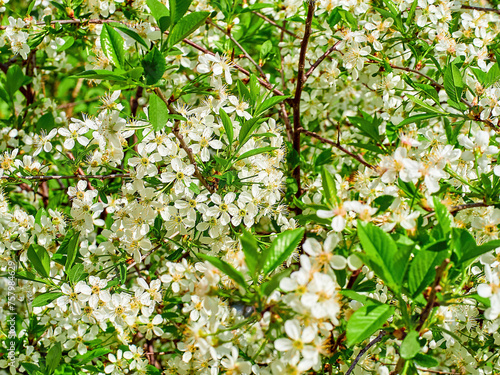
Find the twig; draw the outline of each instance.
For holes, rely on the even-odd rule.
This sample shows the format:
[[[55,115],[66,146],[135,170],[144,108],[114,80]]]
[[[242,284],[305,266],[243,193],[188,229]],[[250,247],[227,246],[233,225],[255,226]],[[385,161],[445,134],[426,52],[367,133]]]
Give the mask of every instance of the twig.
[[[319,140],[324,143],[330,144],[331,145],[350,156],[362,164],[371,169],[375,170],[378,169],[374,166],[365,161],[360,155],[357,155],[351,152],[342,146],[339,142],[335,142],[326,138],[322,137],[316,133],[309,131],[306,130],[302,128],[299,128],[298,131],[305,134],[315,138]]]
[[[296,39],[299,39],[299,37],[295,34],[284,27],[279,25],[275,22],[259,12],[253,11],[252,13],[263,19],[272,25],[278,28],[283,32],[288,34]]]
[[[256,67],[260,74],[266,82],[270,84],[266,76],[261,67],[250,55],[238,41],[228,32],[221,27],[214,23],[209,19],[206,21],[222,32],[240,49],[248,60]]]
[[[280,104],[281,108],[280,111],[281,117],[282,117],[285,124],[286,129],[286,133],[288,141],[291,143],[293,139],[293,132],[288,114],[286,110],[285,104],[282,101]]]
[[[486,12],[490,12],[500,14],[500,9],[488,8],[479,7],[473,6],[462,5],[462,7],[460,8],[467,10],[474,10]]]
[[[72,19],[68,20],[54,20],[50,22],[51,26],[58,23],[62,25],[67,24],[94,24],[115,23],[123,23],[123,22],[115,20],[90,19],[84,20],[86,19]],[[34,23],[34,25],[39,26],[45,25],[47,24],[43,21],[39,21],[39,22]],[[9,26],[3,25],[1,27],[0,25],[0,30],[4,30]],[[29,25],[28,23],[27,28]]]
[[[304,74],[306,55],[309,40],[311,32],[312,21],[314,16],[315,4],[315,0],[310,0],[308,3],[308,8],[305,26],[304,36],[302,40],[299,58],[298,69],[297,84],[294,98],[292,102],[294,131],[293,134],[293,147],[297,154],[298,159],[300,160],[300,131],[297,129],[301,128],[301,115],[300,110],[301,96],[305,80],[304,78]],[[296,195],[298,199],[302,193],[301,184],[301,177],[300,162],[293,171],[293,176],[297,184],[297,191]]]
[[[417,332],[420,332],[422,329],[434,306],[436,294],[440,288],[440,282],[444,272],[450,262],[450,259],[445,259],[442,264],[438,267],[436,267],[436,274],[434,282],[431,288],[431,292],[429,295],[426,306],[420,315],[419,323],[416,329]]]
[[[175,136],[179,142],[180,147],[186,152],[189,159],[195,170],[194,175],[203,185],[209,192],[213,193],[214,189],[210,186],[199,170],[192,151],[186,144],[182,135],[180,132],[179,126],[180,122],[176,120],[173,127],[172,131]],[[154,88],[154,92],[162,99],[170,110],[170,104],[168,100],[164,95],[160,88]]]
[[[260,84],[266,88],[272,91],[275,95],[284,96],[285,94],[279,90],[274,88],[273,87],[272,85],[261,78],[258,77],[257,79]],[[183,39],[184,43],[191,46],[196,49],[210,55],[215,56],[215,53],[187,39]],[[234,62],[233,67],[236,69],[246,75],[249,76],[252,74],[247,70],[235,63]]]
[[[480,207],[487,207],[491,206],[489,205],[484,202],[475,202],[477,203],[464,204],[450,207],[450,213],[454,213],[465,209]]]
[[[141,263],[148,257],[157,250],[163,246],[163,244],[160,244],[158,245],[152,249],[147,253],[142,256],[141,257]],[[128,265],[127,270],[129,270],[134,267],[135,267],[137,263],[135,260],[130,264]],[[179,232],[177,231],[168,238],[171,239],[175,237],[175,236],[179,234]]]
[[[374,339],[368,343],[366,347],[365,347],[360,351],[355,359],[349,368],[345,375],[350,375],[361,358],[369,349],[377,343],[381,341],[383,337],[387,334],[387,332],[383,330],[381,330],[375,339]]]
[[[336,50],[337,47],[340,42],[340,40],[339,40],[322,55],[309,69],[306,73],[304,79],[304,80],[308,80],[307,79],[312,73],[321,63],[325,58],[329,56],[332,52]]]
[[[0,179],[11,180],[23,179],[28,180],[34,180],[45,181],[55,179],[53,180],[76,179],[83,180],[87,180],[92,178],[101,180],[119,178],[123,178],[130,177],[130,174],[120,174],[98,175],[86,175],[79,174],[75,175],[63,175],[41,176],[0,176]]]

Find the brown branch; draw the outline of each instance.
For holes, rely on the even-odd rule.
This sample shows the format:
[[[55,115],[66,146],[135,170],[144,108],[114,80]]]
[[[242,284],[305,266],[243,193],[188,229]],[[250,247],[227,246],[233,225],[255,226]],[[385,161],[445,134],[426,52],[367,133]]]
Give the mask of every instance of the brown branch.
[[[272,25],[278,28],[283,32],[295,38],[295,39],[299,39],[299,37],[297,35],[292,32],[288,30],[283,26],[278,25],[278,24],[264,15],[258,12],[254,11],[252,11],[252,13],[263,19]]]
[[[115,23],[121,23],[125,24],[126,23],[120,21],[114,20],[113,20],[91,19],[72,19],[68,20],[55,20],[50,22],[51,26],[58,23],[62,25],[67,24],[94,24]],[[45,25],[47,24],[43,21],[39,21],[39,22],[34,23],[34,25],[39,26]],[[1,25],[3,26],[0,26],[0,30],[4,30],[9,26],[5,25]]]
[[[207,22],[212,25],[226,35],[243,53],[248,60],[255,66],[266,83],[270,84],[266,76],[261,67],[250,55],[238,41],[228,32],[221,27],[214,23],[209,19],[207,19]]]
[[[305,134],[315,138],[321,141],[321,142],[329,144],[333,146],[346,154],[350,156],[362,164],[371,169],[375,170],[378,169],[374,166],[365,161],[361,156],[353,153],[348,150],[342,146],[339,142],[340,141],[335,142],[326,138],[322,137],[316,133],[309,131],[306,130],[302,128],[299,128],[298,131]]]
[[[377,343],[380,342],[387,333],[386,331],[382,330],[381,330],[375,339],[374,339],[368,343],[366,347],[365,347],[360,351],[351,365],[345,374],[346,375],[350,375],[363,355],[373,346]]]
[[[280,106],[281,106],[280,113],[283,120],[285,124],[287,138],[290,143],[292,143],[293,139],[293,131],[288,114],[286,110],[285,104],[281,101]]]
[[[465,204],[453,206],[450,209],[450,213],[455,213],[462,210],[472,208],[483,207],[487,207],[491,206],[489,205],[484,202],[479,202],[475,203]]]
[[[292,102],[293,116],[293,147],[297,154],[299,162],[292,174],[297,184],[297,190],[296,197],[299,198],[302,193],[301,184],[300,155],[300,140],[301,116],[300,109],[301,97],[304,81],[305,83],[304,73],[307,49],[310,36],[315,7],[315,1],[311,0],[308,3],[308,9],[306,18],[304,35],[301,44],[299,56],[297,84],[294,98]],[[300,213],[300,209],[298,209],[296,213]]]
[[[90,175],[79,174],[75,175],[60,175],[38,176],[0,176],[0,179],[11,180],[20,180],[18,179],[32,180],[45,181],[55,179],[53,180],[76,179],[83,180],[87,180],[92,178],[101,180],[119,178],[123,178],[130,177],[130,174],[120,174],[98,175]]]
[[[474,10],[486,12],[490,12],[500,14],[500,9],[488,8],[479,7],[473,6],[462,5],[462,7],[460,8],[467,10]]]
[[[324,59],[330,55],[333,51],[335,51],[340,41],[338,41],[323,54],[309,69],[305,75],[304,79],[306,80],[321,63]]]
[[[179,126],[180,122],[176,120],[173,127],[172,131],[175,136],[179,142],[179,146],[186,152],[189,159],[191,163],[195,169],[194,175],[203,185],[209,192],[214,193],[214,189],[209,184],[199,170],[192,151],[186,144],[182,135],[180,132]],[[162,91],[158,88],[154,88],[154,92],[163,100],[169,109],[170,112],[172,112],[169,100],[165,97]]]
[[[417,332],[420,332],[422,329],[434,306],[437,292],[441,289],[440,284],[441,279],[445,270],[450,262],[450,259],[445,259],[441,265],[436,268],[436,276],[431,288],[431,291],[428,298],[427,303],[424,309],[420,315],[419,323],[416,329]]]

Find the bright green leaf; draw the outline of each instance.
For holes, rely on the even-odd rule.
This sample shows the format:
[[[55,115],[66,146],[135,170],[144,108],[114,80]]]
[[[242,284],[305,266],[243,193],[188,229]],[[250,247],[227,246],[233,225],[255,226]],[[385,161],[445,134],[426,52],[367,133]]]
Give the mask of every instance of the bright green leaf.
[[[192,0],[169,0],[169,4],[172,22],[174,24],[175,24],[182,18],[189,8],[190,4],[191,4]]]
[[[228,138],[229,144],[232,144],[234,139],[234,133],[232,121],[225,111],[221,108],[220,107],[219,114],[223,124],[224,129]]]
[[[53,292],[49,293],[46,293],[36,296],[32,302],[32,307],[41,307],[45,306],[60,297],[64,294],[60,292]]]
[[[100,35],[101,47],[104,53],[108,58],[113,65],[118,68],[123,68],[125,60],[124,41],[120,34],[109,25],[105,23],[102,28],[101,34]]]
[[[168,108],[164,101],[156,95],[152,94],[149,98],[149,108],[148,112],[149,120],[152,126],[155,131],[159,131],[164,128],[168,120],[169,112]]]
[[[180,20],[173,28],[169,35],[168,42],[168,46],[172,47],[183,39],[187,37],[203,24],[208,17],[210,13],[208,12],[194,12],[187,15]]]
[[[146,85],[152,85],[156,83],[161,79],[167,68],[167,65],[164,57],[156,47],[153,47],[145,56],[141,62],[141,64],[144,70],[144,75],[146,79]]]
[[[374,333],[381,328],[394,313],[395,308],[392,306],[383,304],[379,305],[374,305],[364,306],[355,311],[349,319],[347,323],[346,332],[346,336],[349,348],[358,343],[362,342],[368,338]]]
[[[228,263],[218,258],[210,256],[201,253],[197,255],[202,259],[207,261],[220,270],[245,289],[249,288],[248,287],[244,278],[240,271],[237,270],[232,266]]]
[[[400,354],[402,358],[407,359],[411,359],[420,352],[420,344],[418,340],[419,334],[415,331],[410,331],[404,339],[401,345],[400,350]]]
[[[31,264],[40,275],[47,278],[50,274],[50,259],[47,251],[44,247],[34,244],[28,248],[27,256]]]
[[[305,229],[303,228],[296,228],[298,229],[288,230],[279,234],[274,240],[266,253],[267,255],[263,270],[265,274],[272,272],[291,256],[291,255],[300,243],[304,235]]]
[[[404,247],[398,248],[391,236],[378,227],[370,223],[365,223],[358,220],[358,235],[363,248],[366,254],[366,261],[378,277],[385,281],[389,288],[396,292],[400,292],[403,279],[411,252],[411,247]]]

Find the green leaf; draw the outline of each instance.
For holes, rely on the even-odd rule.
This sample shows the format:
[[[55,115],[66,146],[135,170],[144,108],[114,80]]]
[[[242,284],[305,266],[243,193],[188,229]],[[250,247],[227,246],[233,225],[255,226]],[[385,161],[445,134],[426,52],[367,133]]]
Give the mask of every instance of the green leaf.
[[[395,197],[391,195],[382,195],[374,199],[374,203],[378,208],[376,215],[384,212],[391,206],[395,199]]]
[[[209,262],[214,266],[220,270],[245,289],[249,288],[248,287],[244,278],[240,271],[237,270],[232,266],[228,263],[218,258],[204,254],[200,253],[199,252],[198,257]]]
[[[129,78],[121,74],[107,70],[88,70],[75,75],[73,77],[77,78],[96,79],[100,80],[121,81],[127,81],[128,79]]]
[[[79,238],[80,232],[76,232],[71,238],[71,239],[68,244],[67,253],[67,257],[65,265],[65,269],[67,273],[70,270],[73,265],[77,255],[78,255],[79,245]]]
[[[464,86],[464,83],[461,74],[459,70],[455,64],[450,64],[447,68],[444,73],[444,84],[445,90],[448,96],[451,101],[459,104]]]
[[[36,124],[36,130],[39,131],[43,130],[44,131],[48,133],[51,130],[56,127],[55,120],[53,115],[52,112],[47,112],[40,117]]]
[[[346,332],[346,336],[349,348],[361,342],[370,337],[375,332],[381,328],[394,313],[395,308],[392,306],[383,304],[379,305],[374,305],[364,306],[355,311],[349,319],[347,323]]]
[[[461,228],[452,228],[452,241],[456,264],[460,266],[462,269],[468,266],[476,259],[480,256],[500,246],[500,240],[493,240],[479,246],[476,245],[476,242],[467,229]]]
[[[47,251],[44,247],[34,244],[28,248],[27,256],[29,260],[32,265],[41,276],[45,277],[49,277],[50,273],[50,259]]]
[[[375,273],[379,277],[395,292],[400,293],[403,279],[411,252],[411,247],[402,247],[398,249],[396,244],[389,234],[385,232],[380,228],[370,223],[365,223],[358,220],[358,235],[363,248],[366,254],[365,261]]]
[[[84,280],[87,275],[85,272],[84,267],[82,263],[80,263],[73,265],[68,273],[68,275],[69,279],[72,284],[76,284],[79,281]]]
[[[380,136],[379,134],[377,122],[370,122],[363,118],[359,117],[348,117],[349,121],[357,128],[361,130],[363,133],[377,142],[381,141],[380,140]]]
[[[167,106],[163,100],[153,93],[149,98],[149,108],[148,112],[149,120],[154,130],[158,131],[164,128],[168,120],[169,111]]]
[[[241,148],[250,138],[253,132],[260,126],[261,121],[261,119],[257,117],[249,120],[245,121],[241,127],[239,135],[239,148]]]
[[[141,62],[141,64],[144,70],[144,75],[146,79],[146,85],[152,85],[156,83],[161,79],[167,68],[167,65],[164,57],[159,50],[155,46],[152,50],[147,53]]]
[[[251,275],[254,276],[256,275],[259,261],[261,257],[261,254],[258,245],[257,241],[251,233],[244,228],[240,237],[241,246],[243,251],[245,255],[245,263],[246,263]]]
[[[419,250],[421,251],[417,252],[410,265],[408,277],[408,288],[413,298],[415,298],[429,286],[430,286],[435,278],[436,272],[435,267],[441,264],[448,256],[448,252],[444,251],[437,252],[433,251]]]
[[[75,41],[74,37],[70,36],[67,36],[62,39],[65,41],[62,45],[58,47],[56,51],[59,52],[65,51],[65,50],[69,48],[73,45]]]
[[[291,96],[287,95],[285,96],[275,96],[267,99],[262,102],[257,108],[255,114],[257,115],[262,113],[271,108],[290,97]]]
[[[103,25],[100,37],[101,47],[104,53],[108,58],[113,65],[118,68],[123,68],[125,60],[124,41],[120,34],[115,30],[110,25],[105,23]]]
[[[424,114],[418,114],[407,118],[398,124],[397,127],[399,128],[405,125],[415,123],[426,120],[434,118],[440,117],[440,115],[433,113],[426,113]]]
[[[168,48],[173,46],[188,36],[203,24],[210,14],[209,12],[194,12],[187,15],[180,20],[173,28],[169,35],[168,42]]]
[[[260,52],[260,58],[261,60],[265,60],[268,54],[272,51],[273,47],[273,44],[271,40],[267,40],[261,45]]]
[[[17,272],[16,271],[15,277],[19,279],[34,281],[50,285],[50,283],[46,280],[36,277],[37,276],[33,273],[25,270],[21,270]]]
[[[150,9],[152,14],[156,21],[162,33],[167,30],[171,23],[170,13],[167,7],[161,2],[157,0],[146,0],[147,5]]]
[[[437,108],[433,107],[419,99],[412,95],[406,93],[405,95],[412,101],[416,104],[417,104],[425,110],[426,110],[429,112],[431,112],[439,114],[444,116],[446,114],[438,110]]]
[[[30,363],[22,362],[21,364],[26,371],[27,371],[29,375],[35,375],[42,374],[40,367],[32,363]],[[31,3],[34,4],[35,2],[35,0]]]
[[[141,45],[145,47],[145,48],[149,50],[150,48],[143,38],[135,31],[127,27],[117,23],[113,23],[112,26],[116,29],[122,32],[133,39]]]
[[[435,367],[439,365],[439,361],[434,358],[433,356],[421,353],[417,353],[413,358],[413,361],[419,365],[424,367],[429,368]]]
[[[281,272],[277,273],[271,277],[271,279],[261,284],[261,289],[264,295],[269,297],[271,293],[279,286],[280,282],[283,278],[288,277],[292,271],[292,269],[291,268],[287,268]]]
[[[32,302],[32,307],[41,307],[45,306],[63,295],[63,293],[59,292],[53,292],[49,293],[46,293],[36,296]]]
[[[221,108],[220,107],[219,114],[221,119],[227,136],[229,141],[229,144],[232,144],[234,139],[234,131],[232,122],[230,118],[225,111]]]
[[[169,5],[171,17],[173,24],[175,24],[182,18],[189,8],[190,4],[191,4],[192,0],[169,0]]]
[[[418,340],[419,336],[419,333],[415,331],[410,331],[404,339],[401,345],[400,350],[400,354],[402,358],[407,359],[411,359],[415,357],[420,351],[420,344]]]
[[[127,267],[122,263],[121,262],[118,266],[119,273],[120,279],[120,283],[123,284],[126,282],[127,274]]]
[[[60,342],[56,342],[51,348],[48,352],[46,358],[46,367],[49,374],[53,373],[57,367],[58,367],[62,357],[62,349],[61,344]]]
[[[279,148],[278,147],[274,147],[266,146],[268,147],[263,147],[251,150],[248,151],[239,156],[236,160],[237,161],[242,160],[249,157],[268,152],[269,152]]]
[[[300,243],[304,235],[305,229],[303,228],[296,228],[298,229],[288,230],[279,234],[274,240],[266,253],[267,254],[263,270],[266,275],[273,271],[289,258]]]
[[[14,64],[9,67],[6,76],[6,82],[5,89],[9,95],[12,101],[15,92],[22,86],[25,79],[25,76],[22,70],[19,66]]]
[[[324,166],[321,171],[323,191],[323,193],[327,204],[331,209],[339,204],[339,200],[336,187],[336,183],[333,177]]]
[[[433,198],[434,207],[436,218],[438,222],[441,234],[441,238],[445,238],[451,230],[451,225],[453,221],[452,217],[445,205],[441,203],[440,199],[436,195]]]
[[[81,356],[75,357],[79,360],[78,365],[83,365],[89,362],[95,358],[97,358],[105,355],[111,352],[111,350],[106,348],[99,348],[92,350]]]

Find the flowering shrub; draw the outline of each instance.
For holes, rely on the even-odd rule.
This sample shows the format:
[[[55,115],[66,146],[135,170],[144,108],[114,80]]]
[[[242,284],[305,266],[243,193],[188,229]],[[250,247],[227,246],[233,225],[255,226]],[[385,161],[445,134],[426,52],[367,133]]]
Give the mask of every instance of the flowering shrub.
[[[500,374],[500,168],[499,164],[500,94],[499,10],[496,3],[435,0],[314,1],[80,0],[30,1],[0,1],[0,118],[0,285],[4,304],[0,305],[0,374],[273,374]]]

